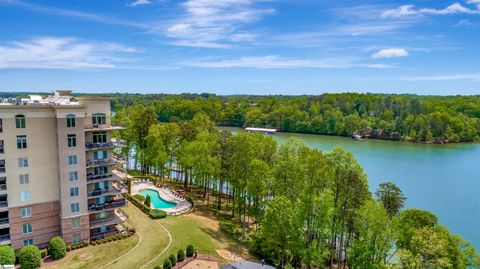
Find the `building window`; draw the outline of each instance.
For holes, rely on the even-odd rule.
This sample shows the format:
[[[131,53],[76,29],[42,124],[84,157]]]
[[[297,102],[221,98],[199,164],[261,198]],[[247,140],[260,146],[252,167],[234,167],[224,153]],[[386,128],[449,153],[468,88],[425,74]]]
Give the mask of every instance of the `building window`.
[[[81,234],[79,233],[75,234],[73,234],[72,240],[72,244],[77,244],[81,243]]]
[[[92,115],[92,124],[95,125],[105,125],[106,123],[106,115],[103,113],[96,113]]]
[[[23,224],[22,228],[22,232],[23,234],[27,234],[32,232],[32,224]]]
[[[5,173],[6,171],[5,164],[5,160],[0,160],[0,173]]]
[[[29,201],[30,201],[31,197],[31,195],[30,191],[23,191],[20,193],[21,199],[22,202]]]
[[[24,246],[34,245],[33,244],[33,239],[26,239],[28,240],[24,240]]]
[[[93,143],[106,143],[107,141],[107,136],[106,132],[102,132],[104,131],[100,132],[93,132],[92,137],[93,135]]]
[[[25,116],[23,115],[17,115],[15,116],[16,128],[26,128]]]
[[[95,167],[94,170],[94,174],[97,175],[103,175],[108,173],[108,167],[106,166],[101,166],[99,167]]]
[[[21,208],[21,218],[27,218],[32,216],[32,211],[31,207],[24,207],[26,208]]]
[[[18,177],[20,177],[20,184],[29,184],[29,174],[22,174]]]
[[[4,152],[4,140],[0,140],[0,154],[3,154]]]
[[[72,229],[76,229],[80,228],[80,218],[73,218],[72,221]]]
[[[74,128],[75,126],[75,115],[71,114],[67,115],[66,118],[67,128]]]
[[[27,148],[27,137],[24,135],[19,135],[21,136],[17,136],[17,148],[19,149],[23,149]]]
[[[102,160],[107,159],[107,151],[97,151],[93,153],[93,159],[96,160]]]
[[[73,187],[71,188],[70,189],[70,196],[73,197],[79,196],[79,188],[77,187]]]
[[[28,167],[28,158],[26,157],[21,157],[19,158],[18,159],[18,167],[24,168],[22,167]]]
[[[69,174],[69,179],[70,181],[74,181],[78,180],[78,172],[76,171],[70,171]]]
[[[4,120],[0,119],[0,133],[3,132],[3,121]]]
[[[69,155],[68,158],[68,163],[69,165],[73,165],[77,164],[77,156],[75,155]]]
[[[74,213],[79,212],[80,210],[80,208],[79,203],[72,203],[71,206],[71,212]]]
[[[67,135],[68,148],[69,147],[76,147],[76,135],[74,134],[71,134]]]

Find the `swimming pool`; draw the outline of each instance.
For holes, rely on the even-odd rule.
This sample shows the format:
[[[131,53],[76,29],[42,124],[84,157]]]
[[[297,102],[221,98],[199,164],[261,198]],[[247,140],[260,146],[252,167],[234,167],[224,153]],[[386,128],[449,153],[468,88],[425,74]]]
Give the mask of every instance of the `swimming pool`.
[[[167,201],[161,198],[159,194],[156,190],[146,189],[144,189],[139,191],[140,194],[145,197],[149,194],[150,198],[153,208],[160,209],[165,209],[174,207],[177,205],[176,203]]]

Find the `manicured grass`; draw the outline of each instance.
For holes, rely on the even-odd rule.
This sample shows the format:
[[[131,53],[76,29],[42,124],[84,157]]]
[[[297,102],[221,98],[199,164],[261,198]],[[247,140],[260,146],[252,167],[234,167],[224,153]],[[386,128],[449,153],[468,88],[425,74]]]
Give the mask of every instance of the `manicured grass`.
[[[91,246],[71,253],[62,260],[47,265],[45,268],[52,269],[68,268],[77,269],[91,269],[98,268],[109,263],[109,265],[104,268],[139,268],[157,255],[160,251],[166,247],[169,241],[166,231],[137,208],[130,204],[123,210],[128,214],[129,218],[128,222],[136,228],[137,234],[127,239],[95,246]],[[116,259],[134,248],[140,238],[141,237],[138,247],[122,258],[110,264],[110,262]]]
[[[153,259],[156,259],[144,268],[152,268],[156,265],[163,264],[163,260],[171,254],[176,254],[180,248],[185,249],[188,244],[192,244],[201,251],[216,255],[216,250],[227,250],[247,258],[249,257],[244,247],[219,231],[218,221],[211,214],[197,209],[189,214],[176,217],[170,216],[164,219],[152,220],[132,204],[123,209],[130,216],[128,221],[138,232],[133,236],[127,239],[85,248],[70,253],[63,259],[44,266],[49,269],[61,269],[65,268],[80,269],[92,269],[101,267],[109,269],[140,268]],[[168,245],[169,237],[162,224],[171,232],[173,241],[170,247],[162,255],[158,256]],[[134,247],[141,238],[137,248]],[[127,255],[120,257],[131,250]]]
[[[162,255],[154,262],[146,268],[152,268],[156,265],[163,264],[163,260],[167,258],[171,253],[176,255],[179,249],[185,249],[188,244],[192,244],[197,249],[203,253],[207,252],[213,255],[217,255],[216,250],[223,249],[241,255],[245,258],[249,256],[245,247],[241,245],[237,242],[224,235],[219,229],[219,224],[212,214],[197,210],[189,214],[175,217],[171,216],[161,220],[156,220],[166,226],[171,232],[174,239],[172,245],[167,252]]]
[[[109,261],[119,257],[134,247],[137,243],[139,239],[138,234],[122,240],[95,246],[91,246],[67,253],[69,254],[61,260],[50,263],[45,263],[42,268],[55,269],[73,268],[82,269],[98,268],[100,266],[107,263]]]

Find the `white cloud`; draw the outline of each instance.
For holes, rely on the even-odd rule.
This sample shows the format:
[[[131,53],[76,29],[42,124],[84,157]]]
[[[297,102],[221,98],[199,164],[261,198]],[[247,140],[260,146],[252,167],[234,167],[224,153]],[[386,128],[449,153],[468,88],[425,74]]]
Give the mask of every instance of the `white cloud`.
[[[460,20],[459,22],[455,24],[455,27],[471,27],[476,26],[476,24],[468,20],[464,19],[465,20]]]
[[[139,51],[135,48],[129,47],[114,43],[94,42],[86,42],[71,38],[45,37],[41,37],[25,41],[15,41],[4,45],[0,45],[0,69],[18,69],[22,68],[43,69],[78,69],[101,68],[114,68],[118,62],[124,61],[116,55],[123,53],[129,53]]]
[[[469,74],[450,74],[444,75],[424,76],[401,77],[402,80],[411,81],[455,81],[459,80],[474,81],[480,81],[480,73],[473,73]]]
[[[140,5],[146,5],[151,4],[151,1],[149,0],[137,0],[133,2],[132,2],[126,5],[133,7]]]
[[[246,68],[269,69],[305,68],[376,68],[381,69],[386,68],[390,68],[393,66],[382,64],[373,64],[357,63],[352,61],[339,59],[325,60],[302,59],[294,58],[286,58],[274,55],[267,56],[243,57],[234,59],[212,60],[205,60],[191,61],[180,63],[180,65],[193,67],[206,68]]]
[[[188,46],[214,48],[221,48],[230,47],[232,43],[252,41],[256,36],[242,29],[244,26],[260,19],[267,14],[272,14],[275,10],[268,8],[258,8],[254,6],[257,0],[190,0],[180,5],[184,8],[184,13],[180,19],[174,21],[167,26],[165,32],[168,37],[174,39],[173,44],[181,46]]]
[[[406,16],[419,15],[426,15],[430,14],[435,15],[463,14],[480,14],[480,0],[468,0],[467,3],[476,5],[475,9],[463,6],[463,5],[457,2],[450,5],[443,9],[427,8],[415,9],[415,5],[403,5],[398,7],[398,8],[386,10],[382,12],[381,17],[386,18],[390,17],[395,18]]]
[[[371,58],[375,59],[388,58],[403,57],[408,56],[408,52],[406,49],[400,48],[389,48],[387,49],[383,49],[371,55]]]

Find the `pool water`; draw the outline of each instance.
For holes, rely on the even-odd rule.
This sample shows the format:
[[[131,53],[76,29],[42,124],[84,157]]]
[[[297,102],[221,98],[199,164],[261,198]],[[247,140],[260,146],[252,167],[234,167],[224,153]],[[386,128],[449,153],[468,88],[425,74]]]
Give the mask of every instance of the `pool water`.
[[[167,201],[161,198],[159,194],[156,190],[146,189],[144,189],[139,191],[140,194],[145,197],[149,194],[150,198],[153,208],[158,209],[164,209],[171,208],[176,206],[176,203]]]

